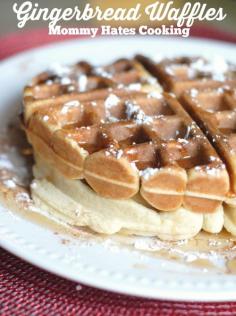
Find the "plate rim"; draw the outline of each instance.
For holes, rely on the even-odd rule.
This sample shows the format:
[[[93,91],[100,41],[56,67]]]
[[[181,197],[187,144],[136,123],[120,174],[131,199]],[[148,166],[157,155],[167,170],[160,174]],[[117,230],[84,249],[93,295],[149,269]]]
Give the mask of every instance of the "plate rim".
[[[23,255],[19,248],[9,240],[14,239],[15,243],[22,246],[22,237],[11,231],[2,225],[0,223],[0,247],[1,247],[15,256],[28,263],[44,271],[71,281],[77,283],[102,290],[114,293],[144,298],[163,300],[187,302],[225,302],[236,301],[236,292],[234,286],[231,291],[224,289],[224,284],[221,284],[222,288],[222,291],[212,292],[201,290],[201,298],[199,298],[199,291],[197,294],[193,291],[185,290],[177,291],[176,285],[173,286],[173,290],[167,289],[169,290],[162,289],[161,286],[150,289],[151,287],[145,288],[146,294],[144,294],[140,287],[135,287],[134,283],[127,287],[122,288],[113,283],[112,288],[106,280],[105,284],[95,280],[91,281],[94,276],[93,273],[90,279],[82,274],[87,271],[82,269],[81,269],[77,279],[67,272],[63,272],[59,265],[55,267],[53,261],[57,258],[51,258],[49,252],[47,252],[47,258],[42,256],[42,258],[35,258],[36,254],[24,253]],[[13,237],[3,241],[1,237],[3,232],[6,233],[7,230],[8,235]],[[32,252],[32,243],[29,243],[26,247],[30,248]],[[227,279],[231,279],[231,284],[232,284],[232,275],[228,275]],[[158,289],[158,293],[152,291]],[[234,276],[234,281],[236,281],[236,276]],[[41,251],[36,244],[37,249]],[[227,280],[226,284],[230,283],[228,280]],[[207,283],[210,280],[206,280]]]

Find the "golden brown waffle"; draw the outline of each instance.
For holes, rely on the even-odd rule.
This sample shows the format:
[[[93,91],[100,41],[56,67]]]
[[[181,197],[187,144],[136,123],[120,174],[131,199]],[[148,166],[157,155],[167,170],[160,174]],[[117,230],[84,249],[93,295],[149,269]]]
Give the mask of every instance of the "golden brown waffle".
[[[62,104],[72,100],[86,101],[90,96],[85,92],[92,91],[97,92],[93,96],[94,99],[103,98],[108,88],[121,89],[125,87],[129,90],[134,91],[138,90],[147,91],[150,87],[150,83],[161,90],[161,88],[156,81],[156,79],[146,72],[146,71],[141,64],[134,60],[125,59],[121,59],[109,65],[102,67],[96,67],[86,62],[80,62],[73,66],[68,67],[56,65],[49,71],[41,73],[32,80],[31,84],[24,89],[24,116],[26,121],[37,109],[49,106],[55,104]]]
[[[225,162],[230,176],[231,190],[234,195],[236,194],[236,117],[236,90],[231,90],[219,88],[210,90],[202,91],[193,90],[183,95],[181,99],[186,109],[201,127],[222,158]]]
[[[160,81],[166,91],[173,92],[176,96],[180,96],[184,92],[193,88],[199,89],[216,88],[224,86],[231,87],[236,87],[236,67],[233,65],[226,62],[220,58],[214,58],[211,62],[199,57],[195,58],[184,57],[169,59],[165,59],[159,62],[156,62],[144,56],[139,55],[135,58],[144,65],[146,69]]]
[[[61,172],[66,178],[85,180],[94,191],[101,196],[116,199],[128,199],[140,193],[147,203],[158,210],[167,211],[177,210],[182,206],[191,211],[202,213],[214,212],[225,199],[236,193],[236,138],[234,133],[236,124],[236,92],[228,87],[236,86],[235,73],[232,65],[224,65],[218,72],[213,73],[205,60],[197,58],[179,58],[171,60],[165,60],[157,64],[145,57],[138,56],[137,61],[122,59],[104,67],[95,67],[85,62],[81,62],[71,67],[61,68],[43,73],[34,78],[31,85],[24,89],[24,125],[29,141],[33,146],[35,154],[39,156]],[[163,93],[158,82],[149,73],[157,77],[167,91],[174,92],[179,100],[173,94]],[[145,71],[140,62],[151,72]]]
[[[90,131],[91,127],[106,121],[112,121],[112,114],[114,110],[111,105],[116,103],[121,99],[133,97],[141,97],[147,95],[143,92],[138,92],[121,89],[103,89],[80,94],[75,98],[71,95],[71,100],[63,103],[55,98],[53,103],[46,106],[41,107],[31,115],[26,124],[27,134],[30,142],[33,143],[35,149],[39,152],[44,152],[45,158],[54,163],[66,177],[77,179],[77,178],[83,178],[83,168],[84,160],[92,149],[89,148],[89,135],[93,136]],[[74,141],[72,135],[79,129],[81,139]],[[83,146],[77,146],[77,143],[81,143]],[[113,120],[117,119],[114,116]],[[91,147],[94,145],[91,142]],[[98,142],[97,146],[100,146]],[[87,141],[88,144],[86,148]]]
[[[168,211],[177,209],[182,205],[193,211],[200,212],[214,212],[224,199],[229,190],[228,174],[223,163],[197,125],[183,109],[177,99],[167,94],[160,94],[160,88],[150,75],[144,71],[138,63],[121,60],[104,69],[116,69],[113,73],[111,86],[107,87],[93,86],[89,91],[72,93],[65,89],[62,83],[47,84],[47,80],[52,80],[46,74],[40,75],[33,81],[33,86],[25,88],[25,127],[28,138],[34,148],[35,152],[62,172],[67,178],[78,179],[84,179],[99,195],[116,199],[128,199],[140,191],[145,200],[156,209]],[[134,80],[127,80],[126,75],[130,76],[130,68],[124,68],[124,63],[131,64],[137,74]],[[134,91],[130,84],[138,85]]]
[[[224,165],[201,131],[182,108],[176,99],[166,94],[161,98],[154,100],[152,106],[145,106],[145,102],[140,99],[135,102],[129,101],[125,105],[127,110],[127,118],[123,121],[111,124],[106,124],[99,125],[108,143],[103,148],[90,154],[85,161],[84,170],[85,179],[94,190],[102,196],[116,198],[128,198],[135,195],[139,190],[146,201],[157,209],[167,211],[174,210],[183,205],[188,209],[198,212],[212,212],[220,205],[229,188],[228,176]],[[80,133],[74,136],[75,140]]]
[[[86,155],[86,151],[81,151],[77,159],[77,153],[75,153],[76,164],[71,165],[67,158],[58,156],[50,147],[46,147],[42,139],[46,139],[50,144],[51,138],[51,134],[65,125],[76,123],[80,118],[84,121],[80,123],[90,125],[99,121],[104,113],[99,113],[99,106],[94,108],[94,102],[90,101],[104,102],[107,98],[107,103],[113,101],[108,97],[112,94],[118,97],[122,97],[136,95],[141,95],[151,88],[155,88],[158,92],[162,90],[160,86],[154,78],[150,76],[139,63],[132,60],[123,59],[104,67],[93,67],[86,62],[82,62],[70,67],[57,66],[56,70],[42,73],[33,79],[31,86],[27,86],[24,91],[24,120],[27,128],[36,124],[33,128],[37,132],[33,134],[29,128],[27,134],[29,139],[40,152],[45,152],[46,157],[55,163],[62,172],[72,178],[81,178],[83,161]],[[83,111],[81,107],[75,107],[82,102],[87,104]],[[90,106],[86,106],[90,102]],[[105,112],[108,113],[108,108]]]

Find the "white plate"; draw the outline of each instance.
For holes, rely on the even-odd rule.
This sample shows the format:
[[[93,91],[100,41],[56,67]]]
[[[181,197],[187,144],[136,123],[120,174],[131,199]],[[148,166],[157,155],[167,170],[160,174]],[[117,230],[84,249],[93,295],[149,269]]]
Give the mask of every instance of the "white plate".
[[[123,247],[111,247],[108,243],[86,242],[71,236],[65,238],[71,241],[67,244],[61,243],[62,236],[56,235],[50,230],[18,216],[12,216],[11,212],[0,205],[0,245],[18,256],[44,269],[69,279],[100,288],[123,293],[147,297],[176,300],[215,301],[236,300],[236,276],[213,272],[205,273],[195,268],[146,255],[136,250],[129,250]],[[22,89],[26,82],[34,75],[45,68],[51,63],[56,61],[66,63],[71,63],[80,59],[84,59],[97,63],[107,62],[118,57],[131,55],[138,52],[154,55],[160,54],[177,55],[205,55],[211,58],[215,54],[219,54],[236,63],[236,49],[234,45],[210,41],[195,40],[144,38],[123,38],[119,37],[91,40],[78,40],[55,44],[23,53],[9,59],[0,64],[0,80],[1,92],[0,115],[0,127],[4,125],[17,113],[20,103]]]

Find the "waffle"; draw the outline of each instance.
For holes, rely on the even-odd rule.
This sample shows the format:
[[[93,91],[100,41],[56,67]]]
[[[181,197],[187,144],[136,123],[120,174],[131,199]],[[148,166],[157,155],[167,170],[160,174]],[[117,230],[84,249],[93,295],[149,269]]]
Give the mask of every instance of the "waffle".
[[[119,199],[128,199],[140,193],[150,206],[163,211],[173,211],[183,206],[194,212],[207,213],[216,211],[229,191],[229,181],[227,172],[224,164],[199,128],[182,107],[176,98],[166,93],[160,94],[161,88],[151,75],[145,71],[139,63],[132,60],[119,60],[111,65],[97,69],[86,63],[80,63],[67,70],[67,77],[61,77],[50,72],[41,74],[34,79],[31,86],[26,87],[24,95],[24,125],[29,140],[37,154],[54,166],[68,179],[84,179],[97,194],[106,198]],[[82,90],[79,84],[81,76],[86,76],[87,85]],[[97,72],[101,74],[95,76]]]
[[[145,91],[155,88],[157,93],[162,90],[154,78],[147,73],[140,64],[132,60],[121,59],[112,64],[105,67],[93,67],[87,63],[81,62],[72,67],[64,68],[56,68],[56,73],[51,71],[42,73],[33,79],[31,86],[27,86],[24,91],[24,124],[26,128],[29,141],[38,152],[43,152],[46,159],[55,164],[64,175],[71,178],[78,179],[83,178],[83,162],[88,154],[87,150],[77,146],[73,143],[73,139],[63,139],[64,134],[68,134],[68,130],[74,127],[86,127],[82,128],[84,137],[86,138],[87,127],[102,122],[110,115],[109,109],[121,98],[130,97],[140,97],[145,95]],[[85,78],[86,83],[81,87],[81,77]],[[113,120],[110,116],[109,121]],[[64,150],[68,148],[68,152]]]
[[[236,125],[236,90],[231,90],[219,88],[220,89],[213,89],[202,91],[193,90],[188,93],[186,93],[181,97],[182,103],[186,109],[203,130],[226,164],[230,178],[231,196],[236,195],[236,135],[235,131]]]
[[[148,91],[151,84],[157,87],[161,90],[161,87],[156,83],[156,79],[147,72],[140,63],[134,60],[124,59],[120,59],[109,65],[102,67],[96,67],[86,62],[82,61],[72,66],[67,67],[55,64],[50,68],[53,68],[36,76],[32,81],[30,85],[25,87],[24,92],[24,117],[26,122],[34,112],[41,108],[56,104],[63,104],[71,100],[88,101],[91,99],[105,98],[108,88],[116,88],[120,89],[124,87],[130,90],[139,90]],[[89,90],[94,92],[93,96],[87,93]]]
[[[84,172],[85,179],[94,190],[102,196],[116,198],[130,198],[140,191],[144,199],[152,206],[159,210],[166,211],[176,210],[182,205],[188,209],[197,212],[214,212],[221,203],[229,188],[228,175],[222,162],[214,150],[200,130],[181,107],[177,100],[168,94],[164,95],[153,103],[154,113],[150,113],[142,106],[140,100],[138,103],[145,116],[144,122],[140,124],[135,121],[138,115],[135,104],[131,104],[131,120],[119,122],[111,127],[110,125],[103,126],[105,133],[110,139],[110,145],[103,149],[90,154],[85,161]]]
[[[202,229],[211,233],[219,233],[224,226],[231,234],[236,234],[235,208],[236,204],[236,171],[235,158],[236,142],[235,133],[236,111],[236,93],[235,66],[218,61],[219,70],[215,71],[210,63],[200,58],[186,58],[166,59],[157,63],[143,56],[138,56],[134,59],[122,59],[103,67],[96,67],[86,62],[80,62],[70,67],[54,66],[52,70],[39,74],[24,91],[24,109],[22,122],[28,138],[34,149],[35,163],[34,172],[35,182],[31,189],[32,196],[37,205],[58,219],[71,225],[89,227],[94,231],[105,234],[122,233],[157,236],[162,239],[177,240],[194,236]]]
[[[224,86],[233,88],[236,87],[236,66],[226,62],[220,58],[214,58],[211,62],[203,58],[198,57],[194,58],[184,57],[169,59],[165,59],[159,62],[156,62],[144,56],[139,55],[135,58],[144,65],[151,74],[158,78],[166,91],[173,92],[176,96],[180,96],[182,93],[194,88],[200,90],[208,88],[216,88]]]

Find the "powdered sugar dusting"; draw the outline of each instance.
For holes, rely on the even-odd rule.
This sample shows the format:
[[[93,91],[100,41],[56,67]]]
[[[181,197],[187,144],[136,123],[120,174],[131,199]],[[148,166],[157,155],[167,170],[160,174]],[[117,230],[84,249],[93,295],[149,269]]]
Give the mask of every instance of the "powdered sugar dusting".
[[[6,169],[13,170],[14,168],[14,166],[9,158],[9,156],[5,153],[0,153],[0,168],[2,169]]]
[[[108,110],[109,109],[114,106],[115,106],[120,102],[120,98],[118,97],[114,94],[110,94],[106,99],[105,102],[105,106]]]
[[[140,91],[142,86],[141,83],[131,83],[133,84],[129,84],[128,87],[129,90]]]
[[[49,116],[48,115],[44,115],[43,117],[43,121],[45,121],[45,122],[49,120]]]
[[[107,110],[107,117],[106,121],[109,122],[113,123],[116,122],[121,121],[119,119],[115,117],[110,115],[110,114]]]
[[[192,70],[193,74],[193,76],[196,76],[198,72],[199,73],[210,74],[214,80],[222,81],[225,80],[225,75],[226,73],[229,69],[229,65],[222,56],[214,56],[208,61],[203,60],[205,59],[199,58],[190,65],[190,70]]]
[[[153,122],[153,118],[151,116],[147,116],[144,112],[145,111],[141,110],[139,105],[134,102],[130,101],[125,102],[126,110],[127,119],[131,119],[135,121],[136,124],[148,124],[152,122]]]
[[[19,201],[27,202],[31,202],[31,200],[29,194],[26,192],[20,192],[16,194],[16,200]]]
[[[67,85],[71,84],[71,79],[68,77],[62,77],[61,80],[60,79],[62,85]]]
[[[163,97],[163,96],[160,92],[156,91],[151,91],[150,93],[149,91],[148,97],[151,98],[162,99]]]
[[[144,180],[147,180],[158,172],[159,169],[155,168],[147,168],[145,169],[140,171],[140,176],[144,178]]]
[[[94,72],[96,75],[106,78],[110,78],[108,79],[112,78],[112,75],[106,71],[103,67],[95,67]]]
[[[113,148],[112,144],[105,152],[106,157],[107,156],[110,156],[111,155],[117,159],[119,159],[123,156],[123,152],[124,153],[122,149],[117,149]]]
[[[6,187],[11,189],[16,188],[16,184],[14,180],[12,179],[6,179],[8,180],[4,180],[3,183]]]
[[[132,168],[134,171],[138,171],[138,169],[135,162],[132,162],[130,163]]]
[[[65,103],[62,108],[61,111],[62,114],[66,114],[68,111],[69,110],[74,107],[78,107],[80,104],[81,103],[77,100],[72,100],[70,101]]]
[[[78,78],[79,91],[81,92],[85,92],[87,88],[88,79],[86,75],[84,74],[80,74]]]
[[[209,234],[205,233],[201,233],[193,239],[187,240],[182,240],[175,242],[162,241],[155,237],[151,238],[145,237],[134,237],[130,239],[135,249],[149,252],[157,254],[161,252],[161,256],[177,259],[189,265],[202,269],[203,272],[208,272],[211,270],[217,270],[221,272],[227,270],[227,265],[231,260],[235,260],[235,250],[234,241],[227,238],[223,238],[219,236],[215,239],[210,239],[210,242],[208,242],[209,238]]]
[[[191,97],[195,98],[198,94],[198,90],[193,88],[193,89],[190,90],[190,93]]]

